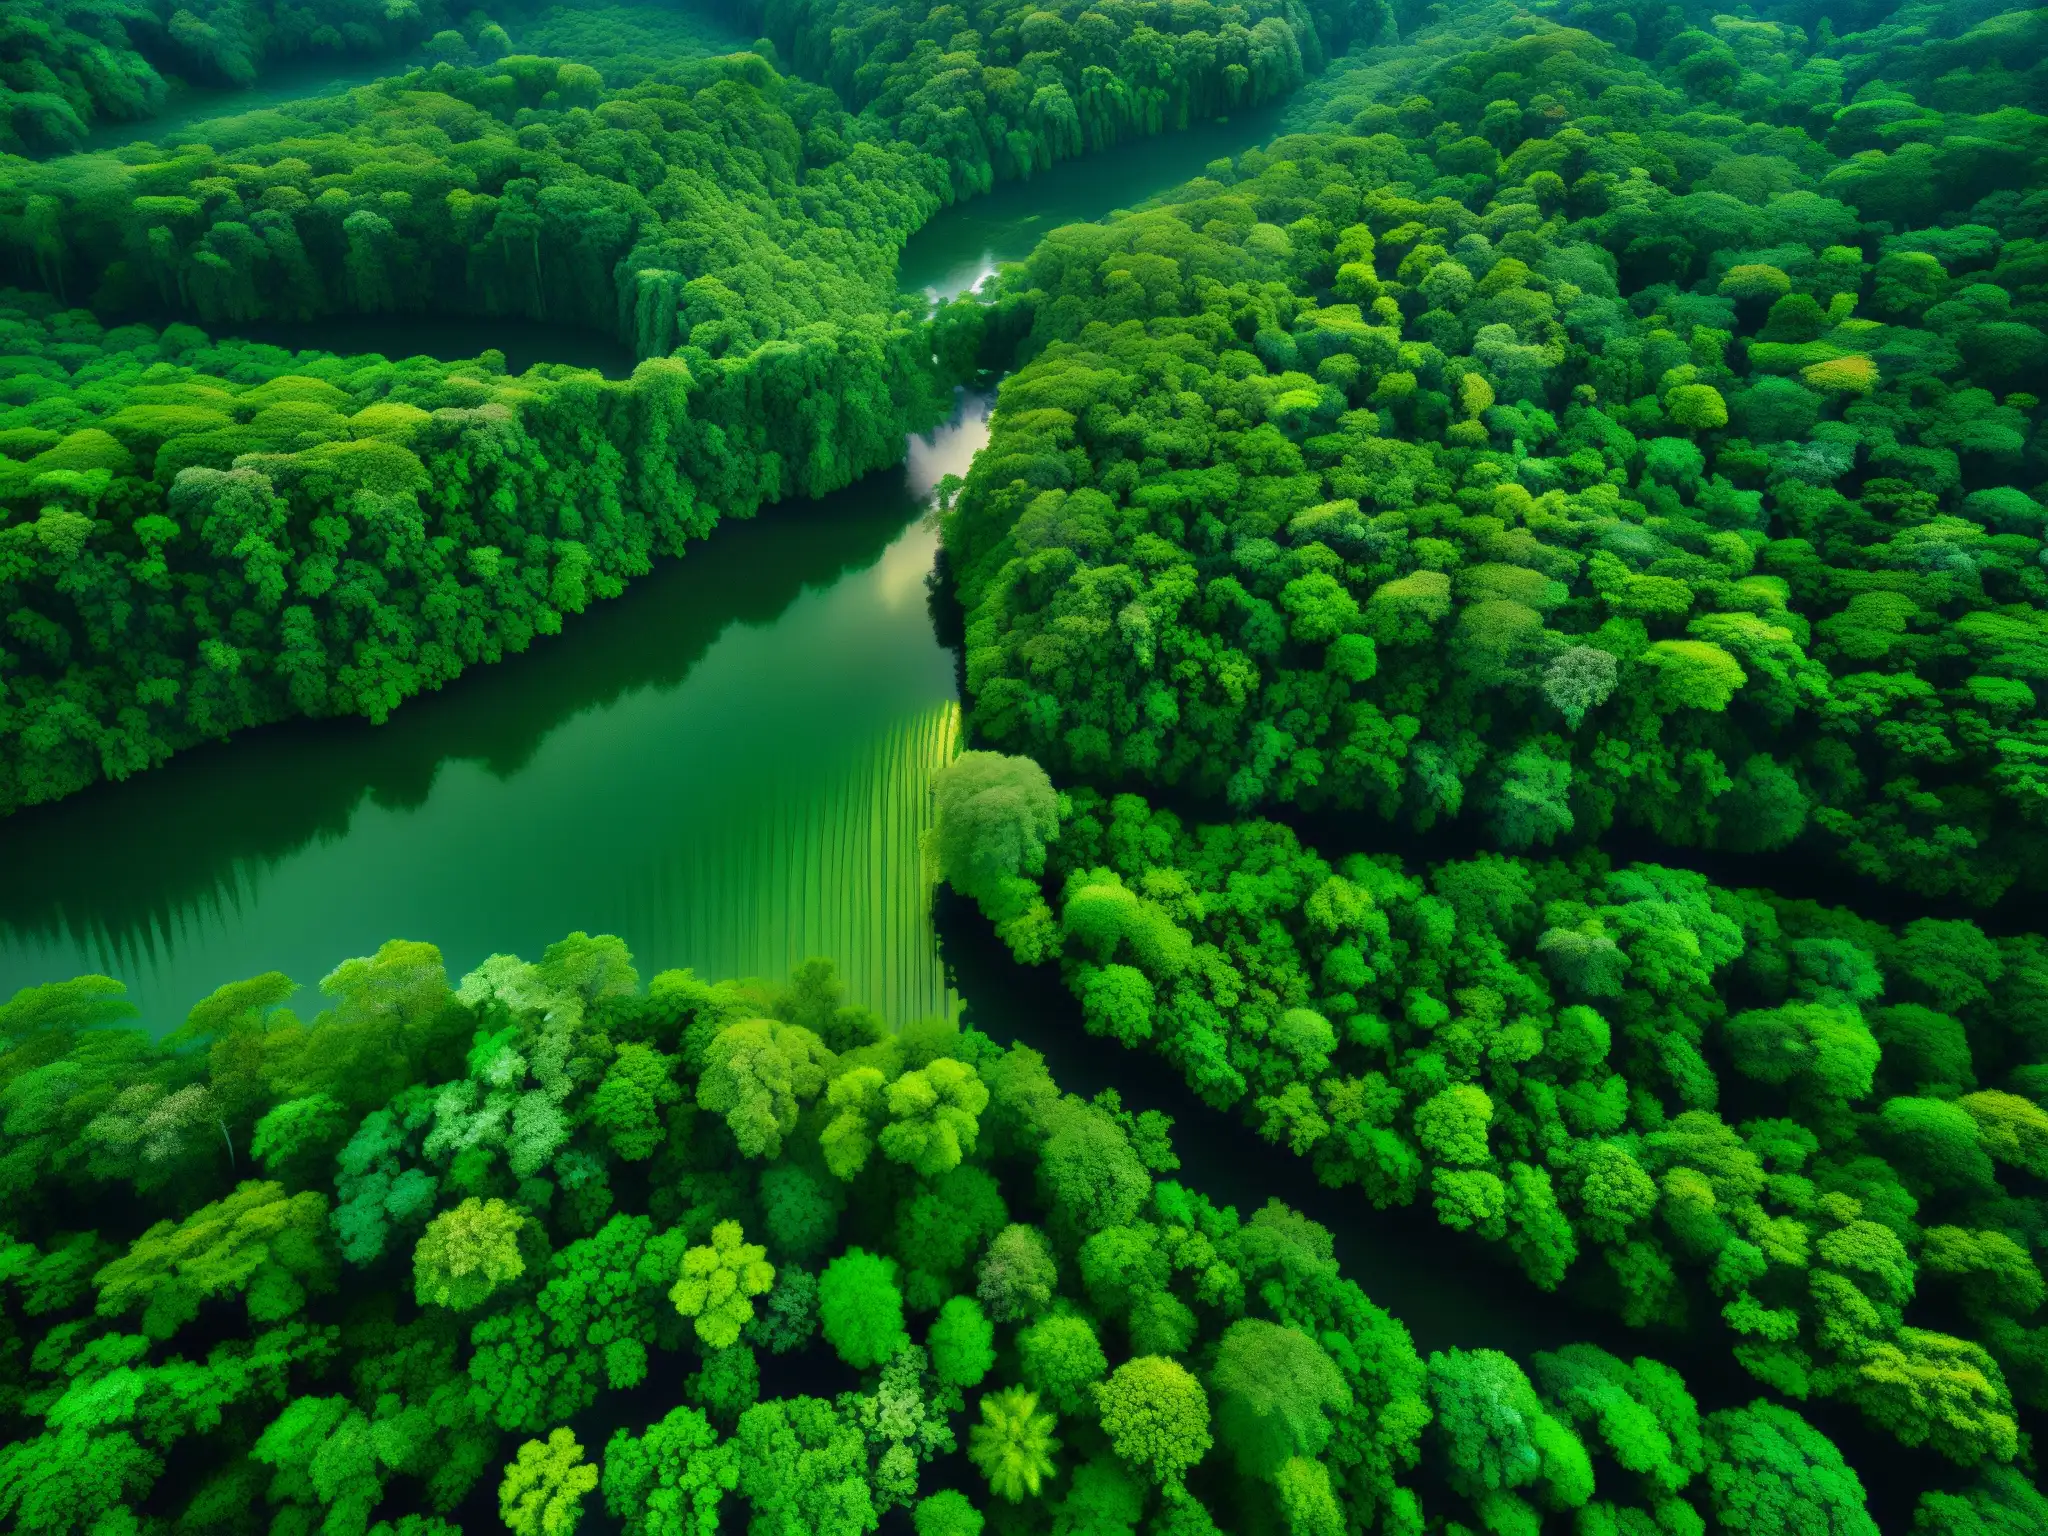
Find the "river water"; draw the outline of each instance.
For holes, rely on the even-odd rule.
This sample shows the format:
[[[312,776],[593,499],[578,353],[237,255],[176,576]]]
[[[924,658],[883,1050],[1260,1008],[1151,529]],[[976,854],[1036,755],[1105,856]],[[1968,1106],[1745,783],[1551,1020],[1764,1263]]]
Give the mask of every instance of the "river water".
[[[898,1020],[959,1009],[993,1034],[1044,1048],[1061,1083],[1086,1093],[1115,1083],[1132,1106],[1176,1113],[1191,1181],[1247,1208],[1281,1193],[1333,1228],[1345,1270],[1410,1327],[1422,1348],[1492,1346],[1521,1355],[1580,1337],[1678,1362],[1709,1407],[1755,1394],[1709,1337],[1641,1337],[1559,1298],[1537,1303],[1521,1280],[1417,1211],[1381,1213],[1305,1179],[1300,1164],[1199,1104],[1158,1062],[1091,1041],[1054,974],[1019,971],[960,902],[941,903],[938,932],[918,853],[930,774],[959,747],[954,656],[935,639],[924,585],[936,550],[928,497],[986,441],[988,397],[963,395],[952,421],[907,445],[906,463],[834,496],[736,522],[522,655],[406,705],[386,724],[295,722],[183,754],[164,768],[0,821],[0,999],[22,986],[94,970],[119,977],[159,1031],[219,983],[276,968],[310,986],[338,962],[397,936],[436,942],[457,974],[496,950],[531,955],[573,928],[623,935],[644,972],[686,964],[705,976],[782,975],[811,954],[835,957],[854,997]],[[1278,108],[1078,162],[946,212],[911,240],[900,263],[903,289],[942,298],[970,288],[1059,225],[1137,205],[1278,131]],[[250,332],[278,344],[464,356],[497,345],[515,370],[544,359],[626,373],[632,360],[614,341],[521,322],[412,321]],[[1903,1530],[1916,1489],[1945,1479],[1926,1457],[1879,1444],[1842,1409],[1807,1408],[1858,1466],[1884,1529]]]
[[[457,974],[497,950],[533,955],[571,929],[620,933],[644,970],[687,964],[704,976],[782,975],[812,954],[835,957],[855,998],[898,1020],[951,1009],[918,857],[930,775],[958,745],[954,658],[935,638],[925,599],[937,539],[924,514],[938,478],[963,471],[986,436],[987,398],[964,396],[952,422],[909,444],[906,464],[821,501],[787,505],[733,524],[530,651],[405,705],[381,728],[354,721],[288,723],[182,754],[163,768],[0,821],[0,992],[92,970],[125,981],[150,1028],[167,1029],[215,985],[274,968],[311,987],[337,963],[397,936],[436,942]],[[1271,110],[1077,163],[939,215],[903,253],[903,287],[947,297],[1030,250],[1049,228],[1137,204],[1271,135]],[[632,360],[611,340],[519,322],[439,320],[251,330],[277,344],[463,356],[498,345],[514,368],[552,359],[624,373]]]
[[[598,68],[610,86],[628,86],[687,58],[745,50],[750,42],[724,18],[707,10],[613,0],[565,0],[547,6],[519,6],[498,16],[516,52],[574,59]],[[108,150],[129,143],[220,142],[208,125],[218,125],[235,134],[236,120],[303,101],[331,96],[435,62],[423,48],[403,52],[289,60],[265,68],[258,82],[247,88],[206,86],[180,89],[161,110],[143,121],[104,121],[87,132],[86,151]]]
[[[1069,223],[1099,220],[1114,211],[1134,207],[1201,174],[1209,161],[1238,155],[1273,138],[1282,121],[1282,104],[1272,103],[1223,122],[1202,124],[1186,131],[1125,145],[1108,153],[1065,163],[1029,181],[1001,184],[989,194],[946,210],[909,239],[898,270],[902,288],[946,299],[978,286],[1003,261],[1021,260],[1053,229]]]
[[[962,471],[985,435],[985,404],[971,399],[898,470],[826,499],[721,527],[713,538],[567,626],[563,636],[404,707],[382,728],[356,721],[292,723],[180,755],[164,768],[18,816],[0,826],[0,990],[92,969],[124,979],[152,1027],[165,1028],[222,981],[276,968],[307,984],[393,935],[434,941],[458,971],[500,949],[532,955],[573,928],[623,934],[647,968],[689,964],[708,976],[784,973],[812,953],[838,957],[857,996],[901,1019],[945,1006],[917,869],[927,778],[952,749],[956,718],[952,658],[932,637],[924,583],[937,539],[921,518],[924,498],[942,473]]]

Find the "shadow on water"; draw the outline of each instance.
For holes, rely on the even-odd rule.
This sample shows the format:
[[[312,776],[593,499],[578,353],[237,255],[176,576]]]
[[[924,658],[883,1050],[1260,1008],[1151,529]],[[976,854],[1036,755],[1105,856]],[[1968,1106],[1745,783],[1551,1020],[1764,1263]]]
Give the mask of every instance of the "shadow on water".
[[[111,931],[136,927],[220,885],[243,859],[274,861],[319,835],[340,836],[363,798],[388,808],[423,805],[444,761],[477,761],[502,780],[522,769],[546,735],[570,717],[640,688],[677,686],[728,625],[770,623],[803,591],[872,564],[903,528],[907,507],[894,486],[862,485],[823,499],[770,510],[757,519],[729,524],[682,559],[665,561],[622,596],[569,621],[568,633],[498,665],[471,670],[432,698],[414,701],[378,727],[361,720],[286,722],[198,748],[126,783],[102,783],[57,803],[20,812],[0,827],[9,880],[0,885],[0,926],[48,934],[85,910]]]
[[[1088,1097],[1113,1086],[1133,1113],[1153,1108],[1174,1117],[1180,1179],[1247,1216],[1275,1196],[1330,1229],[1343,1273],[1406,1327],[1422,1354],[1449,1348],[1494,1348],[1521,1359],[1576,1341],[1590,1341],[1624,1358],[1647,1354],[1680,1370],[1704,1412],[1774,1396],[1741,1371],[1723,1347],[1719,1328],[1634,1330],[1569,1293],[1542,1295],[1490,1245],[1436,1224],[1422,1202],[1404,1209],[1376,1210],[1357,1189],[1332,1190],[1316,1182],[1306,1162],[1265,1141],[1233,1116],[1204,1105],[1162,1058],[1087,1035],[1077,1004],[1052,968],[1017,964],[973,905],[942,887],[934,920],[950,982],[965,1001],[963,1021],[1002,1043],[1022,1043],[1042,1053],[1061,1088]],[[1906,1532],[1921,1491],[1962,1485],[1969,1475],[1931,1452],[1907,1449],[1869,1429],[1857,1413],[1835,1402],[1792,1405],[1833,1440],[1864,1483],[1872,1516],[1887,1535]],[[1712,1306],[1703,1292],[1694,1309]]]
[[[458,973],[495,949],[535,950],[573,928],[622,933],[648,966],[691,964],[712,974],[783,973],[809,953],[838,954],[860,1000],[908,1017],[946,1006],[918,868],[928,775],[952,748],[955,726],[950,657],[931,638],[921,586],[937,536],[921,520],[931,485],[964,464],[985,437],[986,402],[969,398],[949,424],[909,445],[907,465],[815,502],[788,504],[734,525],[569,623],[567,633],[410,703],[379,728],[358,720],[291,722],[181,754],[165,767],[6,819],[0,830],[0,997],[26,985],[97,970],[127,981],[149,1024],[164,1028],[221,981],[276,967],[305,982],[396,934],[438,943]]]

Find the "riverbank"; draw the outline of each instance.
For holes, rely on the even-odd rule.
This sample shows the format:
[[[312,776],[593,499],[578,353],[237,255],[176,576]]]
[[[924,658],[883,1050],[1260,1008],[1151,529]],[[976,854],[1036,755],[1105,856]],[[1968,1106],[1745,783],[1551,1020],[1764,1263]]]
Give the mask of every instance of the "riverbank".
[[[865,846],[873,827],[923,805],[923,772],[958,696],[953,655],[935,641],[921,607],[937,537],[916,525],[940,475],[963,473],[985,434],[986,398],[973,397],[953,424],[907,446],[907,464],[818,502],[792,502],[720,528],[712,539],[566,624],[563,634],[406,704],[382,727],[356,720],[284,722],[191,750],[158,769],[0,820],[0,850],[14,874],[0,900],[0,993],[60,975],[103,970],[127,981],[154,1029],[169,1029],[219,976],[276,968],[308,975],[341,941],[370,946],[402,928],[471,963],[504,933],[534,944],[574,927],[607,927],[575,873],[601,844],[679,862],[646,877],[636,906],[598,902],[644,953],[713,974],[782,973],[811,952],[840,954],[855,996],[902,1018],[948,1007],[926,923],[900,915],[923,900],[912,836],[880,885],[828,899],[779,816],[763,766],[805,765],[812,829],[828,848]],[[943,211],[910,240],[899,267],[903,291],[950,297],[997,263],[1024,259],[1048,229],[1140,205],[1273,132],[1279,113],[1272,109],[1076,160]],[[549,361],[630,375],[631,351],[599,333],[514,319],[377,317],[236,329],[267,344],[462,360],[494,346],[512,373]],[[751,947],[688,928],[689,916],[738,896],[731,932],[776,888],[804,890],[810,916]],[[759,739],[761,706],[798,698],[759,753],[720,756],[712,746]],[[899,915],[862,934],[821,915],[859,902]],[[691,893],[687,872],[722,870],[717,900]],[[816,660],[849,662],[816,694],[804,682]],[[642,764],[638,790],[619,793],[606,764]],[[735,872],[756,852],[768,861],[758,883]],[[407,927],[380,892],[407,891]],[[696,743],[660,785],[658,763]],[[500,823],[520,828],[517,846],[488,835]]]

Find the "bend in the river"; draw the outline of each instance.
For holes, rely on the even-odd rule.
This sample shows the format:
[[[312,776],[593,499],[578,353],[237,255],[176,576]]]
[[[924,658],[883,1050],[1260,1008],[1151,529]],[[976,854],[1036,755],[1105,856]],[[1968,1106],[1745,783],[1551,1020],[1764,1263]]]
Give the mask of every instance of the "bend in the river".
[[[1603,1314],[1545,1299],[1417,1211],[1375,1213],[1356,1192],[1315,1188],[1297,1162],[1201,1104],[1153,1060],[1090,1040],[1052,972],[1020,973],[973,914],[948,901],[936,932],[919,856],[930,774],[959,744],[955,656],[935,639],[925,597],[937,539],[925,515],[931,489],[986,441],[987,398],[968,396],[950,423],[908,445],[907,464],[824,500],[785,505],[736,523],[521,655],[408,704],[385,725],[300,721],[185,754],[164,768],[0,821],[0,998],[20,986],[95,970],[127,981],[151,1028],[169,1029],[204,992],[227,980],[277,968],[310,985],[334,963],[395,935],[436,942],[458,974],[498,948],[532,954],[573,928],[621,933],[644,970],[688,964],[708,976],[783,973],[811,954],[835,956],[856,999],[904,1020],[965,1002],[972,1023],[1045,1050],[1061,1083],[1084,1092],[1115,1083],[1133,1105],[1177,1114],[1193,1182],[1243,1206],[1280,1194],[1332,1228],[1347,1272],[1430,1348],[1492,1346],[1518,1354],[1590,1337],[1626,1354],[1648,1349],[1682,1367],[1708,1407],[1760,1395],[1709,1338],[1633,1335]],[[903,288],[947,298],[1029,251],[1052,228],[1141,203],[1279,131],[1279,107],[1077,161],[943,213],[911,240],[900,263]],[[540,360],[629,372],[627,350],[604,337],[503,320],[357,321],[246,333],[279,344],[463,357],[496,346],[515,371]],[[1951,1480],[1925,1458],[1880,1442],[1847,1413],[1806,1407],[1856,1465],[1886,1530],[1904,1529],[1916,1489]]]
[[[356,721],[300,722],[259,730],[1,823],[0,991],[90,970],[119,976],[159,1031],[221,981],[277,968],[310,986],[336,962],[397,934],[438,943],[458,973],[497,948],[534,952],[571,929],[621,932],[645,966],[692,965],[705,975],[779,974],[813,953],[836,956],[856,997],[898,1019],[948,1008],[917,852],[930,771],[956,746],[955,660],[934,638],[924,599],[936,541],[922,514],[940,475],[961,471],[985,437],[986,400],[967,398],[953,421],[908,446],[908,464],[822,501],[782,505],[716,535],[521,655],[408,704],[381,728]],[[1050,228],[1138,204],[1272,135],[1279,115],[1272,109],[1080,161],[940,214],[903,253],[903,286],[947,297],[1030,250]],[[610,339],[521,320],[369,319],[244,333],[280,344],[462,357],[496,346],[514,370],[544,360],[629,372],[629,353]]]

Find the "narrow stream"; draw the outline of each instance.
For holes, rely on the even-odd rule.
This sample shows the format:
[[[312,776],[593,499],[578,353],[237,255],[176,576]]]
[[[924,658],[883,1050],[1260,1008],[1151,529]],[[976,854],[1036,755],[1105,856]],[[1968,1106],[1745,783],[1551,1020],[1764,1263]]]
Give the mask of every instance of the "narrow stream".
[[[1284,103],[1271,103],[1226,121],[1203,124],[1186,131],[1125,145],[1109,153],[1064,162],[1028,181],[1004,183],[988,194],[945,211],[908,240],[899,265],[899,286],[944,300],[975,288],[1003,262],[1021,260],[1052,230],[1069,223],[1099,220],[1119,209],[1130,209],[1203,173],[1205,166],[1220,157],[1235,157],[1268,141],[1280,128]]]

